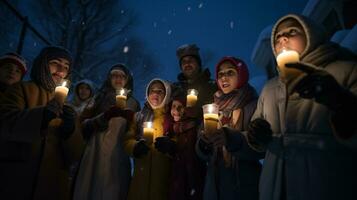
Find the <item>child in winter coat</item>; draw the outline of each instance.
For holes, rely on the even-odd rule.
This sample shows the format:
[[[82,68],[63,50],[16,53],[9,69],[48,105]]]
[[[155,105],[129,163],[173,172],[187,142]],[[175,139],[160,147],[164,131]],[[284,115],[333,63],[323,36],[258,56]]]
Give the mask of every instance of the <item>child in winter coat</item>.
[[[156,139],[155,145],[159,151],[171,155],[173,159],[172,168],[172,175],[170,180],[169,200],[197,200],[202,199],[203,186],[205,173],[205,166],[203,162],[199,160],[199,159],[195,152],[195,147],[199,122],[195,113],[195,109],[191,107],[186,107],[186,96],[180,95],[176,95],[170,105],[171,110],[167,115],[165,121],[165,128],[166,136],[162,137]]]

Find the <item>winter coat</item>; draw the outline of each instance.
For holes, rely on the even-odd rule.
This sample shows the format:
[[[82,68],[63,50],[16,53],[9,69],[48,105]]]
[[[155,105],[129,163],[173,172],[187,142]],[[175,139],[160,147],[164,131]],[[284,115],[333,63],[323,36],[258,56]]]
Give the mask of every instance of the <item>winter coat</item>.
[[[198,99],[196,104],[200,109],[202,105],[212,103],[213,101],[213,94],[217,91],[217,87],[215,82],[213,81],[215,80],[210,79],[210,74],[209,69],[205,69],[200,72],[199,73],[195,79],[191,80],[186,79],[182,72],[177,76],[178,82],[174,83],[174,86],[179,89],[184,91],[185,92],[189,89],[196,89],[198,92]]]
[[[76,180],[73,200],[112,200],[126,200],[128,192],[131,176],[131,165],[129,157],[124,151],[122,143],[129,126],[129,122],[123,117],[113,117],[108,121],[104,119],[104,113],[112,106],[116,104],[115,91],[110,84],[110,76],[108,75],[107,79],[99,93],[95,98],[95,102],[88,104],[88,107],[84,109],[81,116],[83,135],[87,142],[86,148],[80,164],[79,171]],[[140,106],[136,99],[129,92],[125,110],[129,110],[136,112],[140,110]],[[114,65],[111,70],[125,67],[126,66],[120,65]],[[128,79],[132,81],[132,77],[128,71]],[[127,89],[132,90],[131,86],[126,85]]]
[[[208,161],[207,173],[204,192],[204,200],[216,200],[245,199],[249,200],[258,199],[258,185],[261,168],[261,166],[258,160],[263,158],[264,154],[255,152],[248,144],[243,131],[247,130],[250,119],[254,112],[256,107],[257,97],[254,88],[247,84],[246,85],[232,94],[228,94],[232,100],[227,106],[226,100],[219,100],[219,98],[215,98],[215,103],[220,106],[220,123],[226,135],[226,139],[227,143],[224,149],[215,149],[213,153],[209,155],[203,153],[200,148],[195,148],[199,156]],[[217,91],[215,95],[223,95],[221,91]]]
[[[147,145],[150,148],[147,154],[140,158],[134,158],[134,170],[132,179],[129,190],[128,200],[168,200],[169,179],[171,170],[171,158],[164,154],[156,150],[153,143]],[[154,109],[147,103],[141,111],[135,114],[134,123],[132,123],[124,141],[124,147],[126,152],[131,156],[133,156],[133,151],[136,144],[143,136],[143,130],[142,126],[144,121],[152,121],[154,130],[153,137],[154,142],[156,137],[164,136],[164,131],[163,126],[167,103],[170,96],[170,86],[165,82],[159,79],[155,79],[164,83],[166,90],[166,96],[162,107]],[[146,93],[148,96],[148,87]],[[149,85],[155,80],[154,78]]]
[[[303,99],[295,93],[287,97],[287,88],[278,78],[274,78],[265,85],[259,98],[257,108],[252,119],[263,118],[270,123],[275,137],[268,146],[260,182],[260,200],[278,200],[282,199],[293,200],[299,199],[304,200],[319,200],[340,199],[349,200],[356,199],[355,184],[357,173],[357,159],[356,148],[352,149],[347,143],[334,137],[330,117],[334,113],[325,106],[316,102],[312,99]],[[316,46],[302,57],[302,61],[312,63],[331,74],[340,85],[357,95],[357,62],[343,60],[334,54],[322,53],[321,50],[328,48],[325,43],[317,43],[313,39],[318,40],[322,35],[313,35],[316,31],[305,18],[294,15],[289,15],[283,18],[293,18],[298,20],[303,26],[307,35],[308,44]],[[334,46],[332,53],[339,50],[339,46]],[[314,59],[309,60],[314,55]]]
[[[56,128],[50,126],[44,130],[41,127],[44,108],[48,101],[52,99],[54,94],[49,92],[35,83],[31,81],[17,84],[7,91],[5,96],[0,101],[1,135],[0,178],[0,196],[5,199],[58,199],[65,200],[70,199],[70,184],[69,169],[71,164],[79,160],[82,152],[83,145],[81,136],[77,128],[72,136],[66,140],[60,139],[57,135],[61,134]]]
[[[177,122],[172,123],[168,133],[173,140],[176,141],[176,151],[174,157],[173,155],[172,172],[170,181],[169,200],[199,200],[203,198],[203,193],[204,179],[206,171],[205,163],[200,160],[195,152],[195,146],[197,139],[198,128],[198,124],[194,118],[187,118]],[[170,120],[164,120],[169,121],[173,120],[170,115]]]

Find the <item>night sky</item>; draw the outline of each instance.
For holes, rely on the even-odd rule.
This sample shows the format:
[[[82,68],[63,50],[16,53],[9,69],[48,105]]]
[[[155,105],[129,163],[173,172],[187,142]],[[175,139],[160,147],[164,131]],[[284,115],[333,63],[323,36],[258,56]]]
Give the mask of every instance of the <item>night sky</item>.
[[[252,0],[246,1],[230,0],[218,1],[220,0],[198,1],[187,0],[173,1],[151,0],[147,1],[141,0],[131,0],[126,2],[129,8],[133,10],[139,17],[139,21],[138,25],[134,27],[134,33],[143,38],[146,43],[153,52],[160,60],[162,71],[156,76],[171,80],[176,80],[176,76],[179,72],[179,68],[175,53],[177,47],[186,43],[195,43],[200,47],[203,52],[208,51],[213,53],[213,57],[205,65],[213,72],[214,66],[221,57],[228,55],[237,56],[243,59],[249,66],[251,74],[251,79],[256,79],[254,85],[259,89],[263,84],[257,82],[265,76],[264,70],[258,66],[254,66],[250,59],[254,47],[258,37],[262,30],[273,23],[282,16],[289,13],[301,13],[306,5],[307,0],[284,1],[282,0]]]

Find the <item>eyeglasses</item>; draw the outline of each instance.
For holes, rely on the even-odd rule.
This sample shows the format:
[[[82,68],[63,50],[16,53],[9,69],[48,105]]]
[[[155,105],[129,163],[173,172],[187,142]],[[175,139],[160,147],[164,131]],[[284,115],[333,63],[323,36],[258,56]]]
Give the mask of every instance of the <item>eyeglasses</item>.
[[[223,70],[218,72],[217,77],[218,75],[218,79],[220,79],[224,77],[224,76],[227,77],[232,77],[236,76],[237,72],[235,70],[231,69],[224,71]]]
[[[299,35],[303,35],[303,31],[300,29],[296,27],[292,27],[284,29],[283,30],[278,32],[275,37],[275,41],[277,42],[281,37],[288,37],[286,38],[294,37]]]

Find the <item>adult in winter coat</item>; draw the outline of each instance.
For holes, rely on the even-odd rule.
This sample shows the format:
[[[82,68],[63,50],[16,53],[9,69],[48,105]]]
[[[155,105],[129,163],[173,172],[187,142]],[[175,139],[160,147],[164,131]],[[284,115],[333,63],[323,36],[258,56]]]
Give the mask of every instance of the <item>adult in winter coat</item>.
[[[71,67],[71,58],[68,51],[62,48],[50,46],[43,48],[38,56],[34,59],[31,71],[31,80],[29,81],[15,84],[7,90],[4,96],[0,101],[0,116],[1,124],[0,139],[6,148],[2,147],[2,154],[8,155],[1,158],[0,165],[0,196],[4,199],[62,199],[60,200],[70,199],[70,184],[69,169],[72,163],[79,160],[82,148],[82,142],[80,134],[76,131],[77,123],[74,109],[57,101],[54,97],[54,93],[56,85],[69,75]],[[62,118],[62,123],[58,126],[49,122],[56,118]]]
[[[94,91],[95,93],[94,87],[92,81],[85,79],[80,81],[75,85],[74,90],[74,95],[73,99],[72,104],[76,111],[79,116],[84,109],[84,108],[88,106],[92,97],[94,96]]]
[[[249,200],[258,199],[258,185],[261,168],[259,161],[265,154],[258,153],[249,147],[245,135],[241,132],[247,130],[250,119],[255,110],[258,97],[254,88],[248,83],[249,77],[248,69],[245,63],[241,60],[234,57],[223,57],[216,66],[216,79],[219,89],[214,96],[215,102],[219,107],[219,120],[221,128],[211,136],[207,136],[205,132],[200,138],[197,147],[197,153],[204,159],[208,160],[208,168],[205,185],[204,196],[204,200],[218,200],[245,199]]]
[[[169,83],[160,79],[153,79],[148,85],[146,91],[147,101],[141,111],[135,114],[134,122],[131,127],[128,133],[125,142],[125,149],[128,154],[134,158],[134,172],[130,186],[128,200],[167,200],[168,198],[169,179],[171,170],[171,160],[167,155],[160,152],[155,148],[153,142],[156,137],[164,136],[163,122],[164,124],[164,117],[171,94],[171,88]],[[143,123],[148,121],[152,122],[152,126],[154,130],[153,134],[150,138],[143,134]]]
[[[249,129],[250,144],[258,150],[267,150],[260,182],[260,200],[267,200],[294,199],[317,200],[341,199],[348,200],[356,199],[355,183],[357,175],[356,144],[356,128],[357,120],[355,116],[357,105],[357,78],[356,55],[334,43],[328,41],[324,31],[316,24],[308,18],[297,15],[287,15],[278,20],[273,29],[271,37],[273,51],[276,56],[284,47],[297,51],[300,55],[300,62],[287,64],[285,66],[301,70],[301,74],[286,87],[280,73],[278,77],[271,80],[264,86]]]
[[[195,89],[198,91],[198,95],[197,108],[201,108],[202,105],[214,102],[213,101],[213,95],[217,88],[215,82],[210,77],[210,73],[208,68],[202,70],[202,63],[201,58],[199,52],[199,48],[194,44],[186,44],[179,47],[176,52],[177,58],[178,58],[181,72],[177,75],[178,82],[174,83],[174,89],[178,88],[186,92],[189,89]]]
[[[172,167],[172,172],[170,180],[169,200],[200,200],[203,196],[203,191],[204,179],[206,172],[205,163],[200,160],[195,152],[195,146],[197,138],[198,129],[200,122],[197,117],[195,111],[192,107],[186,107],[186,93],[179,93],[174,96],[172,101],[169,105],[170,110],[167,114],[165,119],[164,128],[165,136],[156,138],[155,147],[161,152],[169,155],[173,158]]]
[[[90,103],[88,107],[83,112],[81,116],[82,124],[82,131],[87,144],[84,154],[81,161],[79,170],[75,185],[74,199],[83,200],[87,199],[106,200],[126,200],[131,176],[131,166],[129,158],[122,146],[122,141],[128,128],[128,125],[133,116],[134,112],[139,111],[140,107],[136,99],[132,96],[133,84],[133,79],[129,70],[123,64],[117,64],[112,67],[109,72],[105,81],[98,94],[94,99],[94,103]],[[131,91],[128,96],[125,110],[115,106],[116,102],[116,88],[124,88]]]
[[[6,89],[10,86],[20,81],[25,74],[27,70],[25,60],[20,56],[14,53],[8,53],[0,57],[0,97],[4,94]]]

